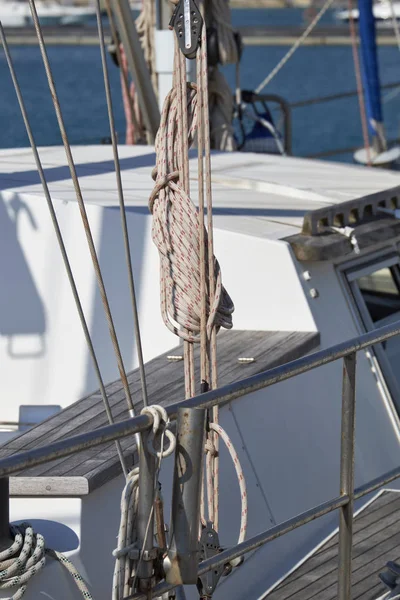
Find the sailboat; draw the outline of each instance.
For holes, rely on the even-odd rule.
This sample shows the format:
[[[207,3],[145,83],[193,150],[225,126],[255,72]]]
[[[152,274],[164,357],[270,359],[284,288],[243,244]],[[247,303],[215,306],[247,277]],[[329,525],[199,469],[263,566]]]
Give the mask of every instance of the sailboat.
[[[149,195],[155,201],[153,172],[160,188],[171,180],[176,189],[177,174],[154,174],[156,155],[153,145],[119,146],[115,163],[115,146],[73,146],[66,159],[64,148],[16,149],[0,151],[1,227],[2,298],[12,277],[5,321],[0,328],[2,417],[19,431],[0,447],[0,528],[1,558],[0,597],[9,597],[11,591],[32,600],[43,597],[58,600],[159,597],[246,598],[352,598],[376,598],[398,593],[399,511],[400,380],[398,367],[400,323],[400,225],[395,213],[400,207],[400,176],[396,172],[276,155],[229,152],[212,153],[213,242],[223,283],[234,301],[234,329],[218,332],[219,388],[210,390],[199,379],[199,344],[194,348],[196,391],[185,402],[185,346],[165,324],[165,302],[160,305],[159,252],[152,240],[153,218],[148,209]],[[207,443],[208,459],[219,458],[219,525],[205,514],[199,539],[204,423],[204,410],[219,405],[219,423],[207,418],[228,435],[227,449]],[[98,362],[114,424],[110,422],[73,295],[64,274],[65,264],[53,229],[54,217],[58,224]],[[132,263],[149,408],[159,404],[158,424],[152,412],[140,414],[144,399],[138,335],[134,327],[120,221],[125,216]],[[128,484],[140,477],[141,513],[136,523],[140,543],[121,544],[115,539],[133,525],[133,511],[120,523],[128,490],[120,450],[129,471]],[[102,307],[104,302],[86,245],[89,225],[124,365],[119,372]],[[169,442],[152,447],[155,438],[164,434],[179,441],[155,478],[149,448],[162,455]],[[179,15],[196,29],[200,16],[183,8],[172,24],[188,53],[194,52]],[[188,156],[186,177],[194,197],[201,188],[197,152]],[[119,0],[114,4],[122,40],[133,23],[125,18],[129,3]],[[124,586],[112,585],[115,560],[126,560]],[[121,212],[115,177],[120,168],[126,208]],[[18,534],[29,550],[6,552]],[[38,549],[28,568],[24,569],[34,541]],[[139,60],[133,34],[129,58]],[[228,323],[233,308],[226,298],[224,317]],[[216,476],[204,482],[211,498]],[[84,201],[86,229],[81,226],[82,197]],[[163,31],[173,47],[175,33]],[[76,167],[77,180],[71,181],[70,166]],[[133,407],[126,405],[126,383]]]

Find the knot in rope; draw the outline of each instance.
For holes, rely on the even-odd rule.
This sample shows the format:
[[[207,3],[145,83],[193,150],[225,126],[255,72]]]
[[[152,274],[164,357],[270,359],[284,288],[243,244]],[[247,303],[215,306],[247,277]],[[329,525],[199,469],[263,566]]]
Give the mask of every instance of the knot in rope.
[[[153,417],[153,423],[152,428],[147,437],[147,448],[150,454],[159,458],[166,457],[172,454],[176,446],[176,438],[172,431],[168,429],[170,422],[165,408],[159,405],[152,405],[143,408],[140,414],[146,414]],[[157,450],[154,445],[156,435],[161,436],[160,445],[162,450]],[[169,439],[169,445],[165,450],[163,447],[163,441],[164,435]]]
[[[156,166],[152,173],[156,183],[149,201],[149,209],[153,216],[152,237],[160,255],[161,312],[165,324],[170,331],[189,342],[200,342],[201,314],[200,280],[201,272],[198,210],[186,192],[181,180],[182,164],[181,140],[179,136],[178,117],[178,95],[175,86],[165,99],[161,117],[161,121],[155,144],[156,156]],[[214,256],[215,292],[212,303],[207,289],[207,335],[209,340],[213,327],[231,329],[232,323],[233,303],[222,284],[220,266]],[[189,147],[193,144],[194,138],[197,128],[197,88],[193,83],[186,86],[187,98],[188,128],[187,132]],[[205,229],[205,238],[207,243],[207,233]],[[208,265],[208,256],[206,255],[206,265]]]
[[[209,438],[207,438],[205,442],[205,452],[206,454],[210,454],[212,456],[217,456],[218,454],[218,452],[213,441]]]

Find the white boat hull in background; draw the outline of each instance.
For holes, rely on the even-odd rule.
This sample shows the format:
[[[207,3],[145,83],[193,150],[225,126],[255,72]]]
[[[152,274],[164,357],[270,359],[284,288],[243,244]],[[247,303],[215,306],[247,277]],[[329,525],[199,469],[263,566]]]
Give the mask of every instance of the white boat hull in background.
[[[375,19],[384,21],[393,19],[393,13],[396,19],[400,19],[400,2],[393,2],[393,12],[390,1],[384,1],[373,4],[373,14]],[[359,16],[359,12],[358,8],[353,8],[351,11],[347,10],[341,10],[336,12],[335,15],[338,20],[344,21],[348,21],[351,15],[354,20],[358,20]]]
[[[42,25],[58,25],[79,24],[95,18],[95,8],[91,6],[84,7],[58,3],[54,1],[47,2],[40,0],[35,3],[39,19]],[[23,27],[34,24],[33,23],[28,2],[10,0],[0,1],[0,17],[3,27]]]

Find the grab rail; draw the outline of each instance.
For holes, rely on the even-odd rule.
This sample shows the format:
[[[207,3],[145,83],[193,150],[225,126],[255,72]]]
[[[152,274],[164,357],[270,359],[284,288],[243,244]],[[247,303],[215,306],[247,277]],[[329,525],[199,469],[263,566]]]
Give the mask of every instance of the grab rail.
[[[172,419],[176,418],[178,408],[195,407],[207,408],[225,403],[343,358],[343,375],[341,429],[340,495],[302,513],[241,543],[199,564],[199,575],[228,562],[311,521],[336,510],[340,510],[339,541],[338,600],[351,600],[351,555],[353,532],[353,509],[355,500],[400,477],[400,466],[354,490],[355,417],[356,395],[356,352],[400,334],[400,321],[351,339],[347,341],[261,373],[251,377],[167,407],[168,416]],[[36,449],[0,460],[0,477],[5,477],[22,469],[47,462],[56,458],[69,455],[100,444],[146,430],[152,425],[152,418],[148,415],[142,415]],[[153,589],[154,596],[159,596],[175,586],[162,582]],[[130,597],[135,600],[144,600],[147,596],[138,593]]]

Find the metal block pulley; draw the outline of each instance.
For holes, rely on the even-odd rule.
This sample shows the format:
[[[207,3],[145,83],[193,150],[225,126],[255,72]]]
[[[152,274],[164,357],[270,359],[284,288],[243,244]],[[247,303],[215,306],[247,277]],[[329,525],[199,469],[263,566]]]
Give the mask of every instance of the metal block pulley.
[[[201,33],[203,24],[203,19],[199,10],[194,0],[180,0],[175,9],[170,21],[169,27],[175,31],[180,49],[186,58],[192,59],[195,58],[197,50],[199,46]]]

